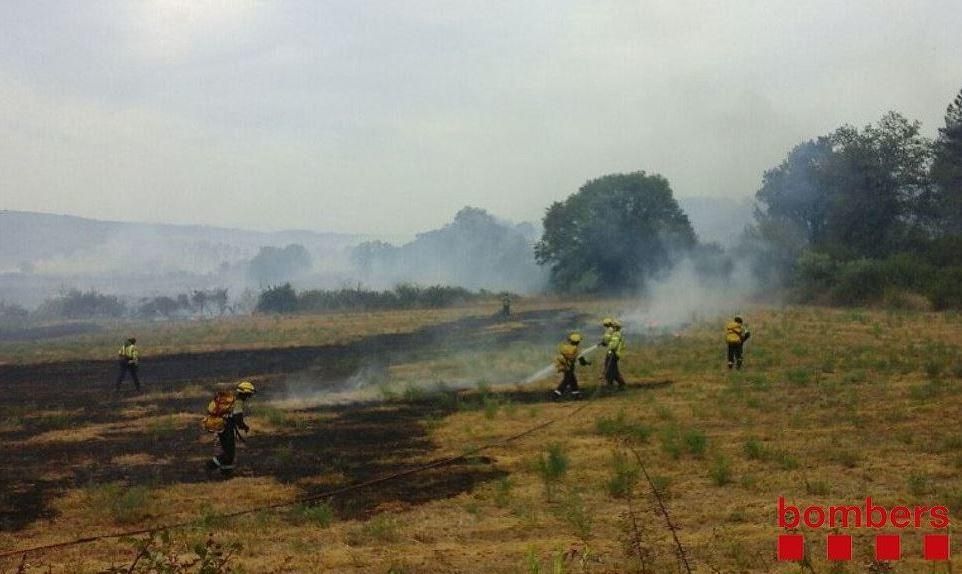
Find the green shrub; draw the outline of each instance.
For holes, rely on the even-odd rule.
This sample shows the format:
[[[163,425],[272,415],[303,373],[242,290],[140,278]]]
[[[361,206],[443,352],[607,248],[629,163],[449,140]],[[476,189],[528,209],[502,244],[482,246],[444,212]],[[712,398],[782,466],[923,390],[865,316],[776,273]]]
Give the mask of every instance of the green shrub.
[[[616,498],[622,498],[630,495],[638,479],[640,471],[637,465],[632,462],[622,451],[614,451],[611,458],[612,475],[606,484],[609,495]]]
[[[149,489],[143,486],[135,486],[129,487],[116,483],[109,483],[89,488],[87,492],[88,503],[95,512],[104,514],[116,524],[132,524],[141,522],[150,515],[153,502],[151,498]]]
[[[624,409],[621,409],[615,416],[611,417],[602,416],[596,420],[595,427],[597,432],[601,435],[632,439],[642,442],[647,441],[651,433],[651,429],[648,427],[639,423],[628,421]]]
[[[714,484],[720,487],[729,484],[732,480],[732,474],[728,460],[722,456],[718,456],[715,460],[710,470],[710,476]]]
[[[322,528],[325,528],[331,525],[334,519],[334,511],[329,505],[323,502],[310,505],[306,504],[296,506],[292,509],[291,513],[296,522],[302,524],[306,523],[315,525]]]
[[[562,446],[557,443],[551,443],[537,460],[536,468],[544,483],[546,495],[549,499],[553,497],[555,485],[564,477],[568,469],[569,460]]]
[[[699,458],[703,456],[707,447],[707,437],[703,431],[696,429],[690,429],[684,433],[684,441],[686,449],[689,453]]]

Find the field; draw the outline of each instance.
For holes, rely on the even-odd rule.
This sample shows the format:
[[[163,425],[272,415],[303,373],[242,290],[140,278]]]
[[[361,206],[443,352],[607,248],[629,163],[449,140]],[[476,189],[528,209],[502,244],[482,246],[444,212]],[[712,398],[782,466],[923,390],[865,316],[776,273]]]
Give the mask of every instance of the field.
[[[825,529],[800,528],[806,539],[806,563],[775,561],[777,498],[801,505],[861,504],[868,495],[879,505],[946,505],[953,519],[962,511],[962,431],[956,423],[962,416],[962,316],[904,311],[761,307],[743,310],[753,332],[742,372],[725,370],[721,317],[667,331],[630,325],[628,357],[621,363],[630,388],[618,394],[598,389],[600,355],[578,374],[589,398],[578,402],[548,400],[555,376],[526,385],[519,382],[548,363],[567,329],[584,327],[590,343],[600,334],[599,318],[632,308],[631,301],[521,302],[510,319],[497,318],[495,306],[372,314],[241,318],[181,324],[105,325],[93,332],[40,341],[0,341],[0,552],[176,523],[168,536],[106,539],[29,554],[23,572],[126,572],[144,547],[181,561],[223,550],[234,572],[684,572],[651,485],[660,493],[694,572],[950,572],[950,564],[921,560],[922,528],[903,532],[903,560],[873,565],[873,529],[852,528],[854,561],[830,563],[825,559]],[[208,480],[201,467],[213,448],[198,422],[213,388],[249,377],[260,389],[250,408],[251,435],[238,450],[238,473],[231,481]],[[115,348],[127,333],[136,333],[143,349],[144,394],[112,391]],[[398,473],[404,476],[327,496],[327,492]],[[0,559],[0,572],[17,572],[20,555]]]

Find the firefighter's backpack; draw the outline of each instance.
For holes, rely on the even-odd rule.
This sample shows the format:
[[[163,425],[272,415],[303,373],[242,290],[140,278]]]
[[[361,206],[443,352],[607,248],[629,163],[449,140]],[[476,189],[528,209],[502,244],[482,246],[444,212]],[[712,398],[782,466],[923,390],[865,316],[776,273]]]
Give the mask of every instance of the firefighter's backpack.
[[[226,427],[226,419],[232,413],[234,404],[236,400],[234,393],[230,391],[218,391],[207,407],[207,414],[202,421],[202,425],[205,430],[212,433],[221,433]]]

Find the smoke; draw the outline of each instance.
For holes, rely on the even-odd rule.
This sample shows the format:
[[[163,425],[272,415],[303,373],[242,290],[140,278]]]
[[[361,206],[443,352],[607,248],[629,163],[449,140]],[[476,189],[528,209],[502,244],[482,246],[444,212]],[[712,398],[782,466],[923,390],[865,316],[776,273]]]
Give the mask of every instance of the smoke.
[[[523,293],[539,292],[547,283],[547,272],[535,262],[533,247],[538,235],[537,229],[531,224],[516,225],[500,220],[481,209],[466,207],[458,212],[451,223],[441,228],[419,234],[414,240],[399,246],[378,241],[361,244],[351,252],[356,274],[366,285],[376,288],[389,288],[399,283],[411,283],[423,285],[451,285],[473,290],[484,289],[497,291],[504,290]]]
[[[646,295],[642,296],[638,306],[626,311],[621,320],[625,327],[640,333],[656,330],[673,329],[689,324],[696,323],[722,315],[737,313],[751,300],[756,284],[751,275],[749,261],[734,262],[730,275],[707,275],[699,271],[691,259],[686,258],[676,265],[668,275],[651,283]]]

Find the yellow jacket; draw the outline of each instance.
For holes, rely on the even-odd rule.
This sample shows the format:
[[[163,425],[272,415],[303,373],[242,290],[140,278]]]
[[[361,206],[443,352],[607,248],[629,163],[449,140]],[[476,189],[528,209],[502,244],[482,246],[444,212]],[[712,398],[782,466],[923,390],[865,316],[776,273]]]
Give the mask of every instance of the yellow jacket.
[[[607,346],[610,353],[619,358],[621,358],[625,348],[625,341],[621,330],[612,330]]]
[[[744,331],[744,325],[733,320],[727,323],[725,329],[725,337],[726,343],[734,344],[735,343],[741,343]]]
[[[574,370],[579,354],[579,350],[578,346],[568,343],[563,343],[558,347],[559,353],[555,360],[555,365],[558,372],[562,372]]]
[[[118,357],[124,358],[130,363],[137,364],[139,360],[139,352],[136,345],[130,344],[124,344],[120,349],[118,353]]]
[[[606,327],[601,342],[601,346],[608,346],[609,343],[614,332],[614,329],[611,327]]]

